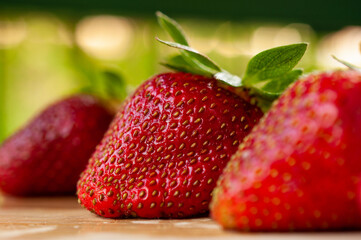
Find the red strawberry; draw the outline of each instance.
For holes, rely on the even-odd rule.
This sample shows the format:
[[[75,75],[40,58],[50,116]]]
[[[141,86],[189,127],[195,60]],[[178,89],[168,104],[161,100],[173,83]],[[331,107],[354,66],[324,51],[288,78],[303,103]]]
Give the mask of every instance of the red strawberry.
[[[361,215],[361,180],[360,180],[358,185],[357,192],[357,198],[359,210],[359,211]],[[361,175],[360,173],[359,179],[361,179]]]
[[[360,182],[361,168],[361,150],[360,146],[361,138],[361,74],[355,71],[338,71],[336,72],[311,75],[297,82],[285,92],[244,141],[225,169],[218,183],[211,206],[212,217],[226,228],[231,228],[255,231],[260,230],[268,231],[275,230],[279,231],[296,230],[329,230],[361,228],[361,214],[357,208],[357,186]]]
[[[49,107],[41,113],[22,129],[6,140],[0,148],[0,187],[3,192],[15,195],[44,195],[63,194],[75,192],[76,182],[80,173],[85,167],[88,160],[96,145],[99,143],[110,123],[112,116],[109,112],[97,98],[89,95],[76,95],[63,100]]]
[[[238,96],[218,86],[215,79],[184,73],[168,73],[155,76],[140,86],[134,94],[126,102],[116,117],[102,142],[97,148],[91,159],[87,168],[83,173],[78,183],[78,196],[81,204],[88,209],[108,218],[137,216],[147,218],[172,217],[187,217],[206,212],[216,180],[230,157],[237,149],[239,143],[248,133],[262,115],[261,111]]]

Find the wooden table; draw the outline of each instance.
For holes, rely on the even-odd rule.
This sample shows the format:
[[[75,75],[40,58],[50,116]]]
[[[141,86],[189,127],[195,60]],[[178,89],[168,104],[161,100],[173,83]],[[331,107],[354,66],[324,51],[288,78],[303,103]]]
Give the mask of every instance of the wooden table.
[[[33,239],[39,240],[43,239],[70,240],[84,239],[89,240],[95,239],[104,240],[118,239],[125,240],[129,239],[133,240],[148,239],[152,240],[181,239],[202,239],[207,240],[220,239],[231,240],[235,239],[250,240],[257,240],[310,239],[314,240],[319,239],[332,240],[336,239],[349,240],[353,239],[361,240],[361,232],[316,233],[241,233],[223,230],[215,222],[208,218],[201,218],[178,220],[154,220],[136,219],[118,220],[101,218],[85,210],[79,206],[75,197],[47,198],[31,198],[21,199],[5,197],[0,196],[0,239],[19,239],[24,240]]]

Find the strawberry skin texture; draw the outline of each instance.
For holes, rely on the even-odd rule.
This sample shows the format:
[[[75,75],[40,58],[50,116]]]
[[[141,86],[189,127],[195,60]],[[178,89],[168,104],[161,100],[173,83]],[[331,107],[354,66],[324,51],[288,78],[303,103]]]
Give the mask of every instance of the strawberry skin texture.
[[[20,130],[5,141],[0,148],[0,188],[4,193],[21,196],[34,195],[48,195],[71,194],[76,191],[76,184],[80,174],[85,168],[88,161],[96,146],[101,140],[109,126],[113,116],[103,105],[97,98],[89,95],[75,95],[58,102],[47,108]]]
[[[207,212],[212,191],[222,170],[231,156],[236,150],[241,141],[258,121],[263,114],[256,106],[250,104],[238,96],[218,86],[216,80],[187,73],[165,73],[151,78],[139,87],[135,93],[126,102],[118,113],[105,137],[90,160],[87,168],[78,183],[78,194],[79,202],[87,209],[101,216],[113,218],[137,217],[148,218],[183,218]]]
[[[220,178],[211,205],[212,217],[226,228],[255,231],[324,230],[359,229],[361,225],[361,216],[357,206],[357,187],[360,181],[361,165],[360,157],[361,153],[361,75],[354,71],[335,71],[337,72],[314,74],[298,81],[281,96],[239,147],[238,151],[231,159]]]

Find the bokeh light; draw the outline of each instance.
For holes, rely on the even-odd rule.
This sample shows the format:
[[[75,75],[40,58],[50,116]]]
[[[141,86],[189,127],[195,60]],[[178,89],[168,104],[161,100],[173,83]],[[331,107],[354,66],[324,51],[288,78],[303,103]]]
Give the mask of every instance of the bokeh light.
[[[297,28],[289,26],[282,27],[278,26],[263,26],[258,28],[253,32],[250,43],[250,50],[249,54],[253,55],[263,50],[271,48],[282,45],[290,44],[295,43],[302,42],[302,37],[300,33]]]
[[[75,38],[77,43],[85,52],[94,57],[101,59],[107,59],[109,60],[121,58],[125,56],[133,39],[134,31],[131,23],[127,18],[108,15],[100,15],[98,16],[86,17],[78,23],[75,33]]]
[[[27,29],[25,21],[21,19],[18,20],[0,19],[0,48],[8,48],[13,47],[21,43],[26,37],[27,33]]]
[[[361,66],[361,55],[360,51],[361,35],[361,26],[349,26],[337,32],[326,35],[321,41],[317,53],[317,60],[319,67],[325,69],[330,68],[345,68],[345,66],[333,59],[332,54],[339,58],[353,64],[357,66]]]

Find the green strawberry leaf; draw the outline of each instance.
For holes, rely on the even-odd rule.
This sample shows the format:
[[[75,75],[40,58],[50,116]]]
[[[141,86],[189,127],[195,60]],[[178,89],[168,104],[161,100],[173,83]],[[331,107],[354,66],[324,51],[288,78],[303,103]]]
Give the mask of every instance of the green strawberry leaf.
[[[159,11],[157,13],[156,11],[157,18],[159,23],[166,32],[172,37],[174,41],[180,44],[187,46],[189,46],[184,33],[180,25],[175,21]]]
[[[333,58],[340,63],[344,65],[352,70],[354,70],[360,72],[361,72],[361,68],[358,67],[350,63],[340,59],[333,55],[332,56]]]
[[[221,71],[221,68],[215,63],[206,56],[202,54],[196,50],[191,48],[192,47],[187,46],[177,43],[165,41],[158,38],[156,38],[158,41],[164,44],[174,48],[180,49],[183,57],[186,62],[187,62],[193,67],[211,75],[213,75],[216,73]]]
[[[200,69],[195,68],[189,64],[185,61],[182,55],[174,55],[176,56],[169,57],[166,61],[161,63],[163,66],[167,67],[176,71],[185,72],[202,75],[206,74]],[[225,83],[234,87],[238,87],[242,86],[241,81],[243,80],[237,76],[233,75],[228,72],[224,70],[220,71],[222,72],[218,72],[213,75],[213,77]],[[209,76],[212,77],[212,75]]]
[[[253,85],[263,81],[267,81],[272,78],[280,77],[288,72],[297,64],[304,54],[307,48],[307,43],[297,43],[299,44],[294,44],[273,48],[262,52],[253,57],[248,64],[245,75],[243,81],[244,85],[250,87]]]
[[[255,93],[260,95],[264,98],[269,100],[273,100],[279,97],[289,85],[298,79],[303,73],[304,72],[300,69],[295,69],[279,77],[273,78],[266,81],[259,82],[259,83],[255,85],[254,84],[252,89]]]
[[[169,42],[161,40],[157,38],[158,41],[169,46],[180,49],[182,55],[171,58],[166,62],[161,64],[174,70],[187,72],[209,76],[211,76],[232,86],[237,87],[241,86],[241,79],[237,76],[233,75],[222,69],[214,62],[206,56],[191,48],[188,43],[182,29],[178,23],[161,12],[157,12],[156,14],[159,23],[168,34],[172,37],[175,42]]]
[[[101,73],[103,80],[103,84],[105,92],[105,94],[109,97],[122,100],[126,98],[127,94],[125,81],[124,80],[122,76],[117,72],[115,72],[111,70],[105,70]]]
[[[188,69],[189,72],[195,73],[212,76],[216,73],[221,71],[220,67],[206,56],[191,48],[190,48],[182,29],[178,23],[161,12],[157,12],[156,14],[159,23],[166,32],[172,37],[175,42],[169,42],[161,40],[157,38],[158,41],[169,46],[180,49],[183,58],[183,62],[180,66],[180,59],[178,56],[177,62],[169,62],[165,64],[174,70],[175,67],[178,71],[181,66],[181,69]],[[184,62],[189,63],[186,66]]]
[[[75,47],[72,51],[72,63],[79,71],[83,76],[79,80],[83,80],[77,84],[80,86],[72,91],[74,93],[83,93],[95,95],[102,98],[106,99],[117,100],[122,100],[126,98],[127,92],[126,83],[123,78],[120,71],[119,67],[100,64],[84,53],[79,47]]]
[[[202,74],[206,74],[203,71],[192,66],[187,62],[184,59],[182,55],[176,55],[169,57],[165,62],[161,62],[160,64],[173,70],[181,72],[185,72],[202,75]]]
[[[242,81],[240,77],[233,75],[228,72],[224,70],[220,72],[215,73],[214,75],[203,72],[202,69],[195,68],[195,67],[189,64],[184,59],[182,55],[176,55],[167,59],[166,62],[162,62],[161,64],[166,67],[167,67],[176,71],[185,72],[213,77],[218,80],[222,81],[225,83],[234,87],[238,87],[242,86]]]

